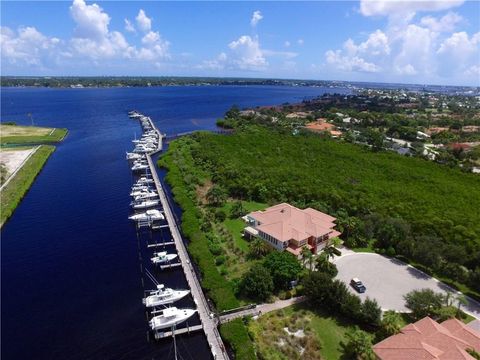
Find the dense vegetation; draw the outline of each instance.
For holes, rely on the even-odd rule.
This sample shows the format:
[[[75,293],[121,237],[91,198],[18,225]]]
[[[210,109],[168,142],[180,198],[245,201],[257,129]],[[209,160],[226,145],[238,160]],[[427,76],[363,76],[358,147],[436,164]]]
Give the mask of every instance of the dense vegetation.
[[[1,211],[0,220],[0,225],[2,225],[11,215],[25,194],[44,165],[50,155],[55,149],[55,147],[47,145],[42,145],[30,158],[22,168],[17,173],[13,179],[2,190],[0,194]]]
[[[222,337],[232,348],[235,353],[235,359],[240,360],[252,360],[256,359],[255,352],[253,345],[243,322],[242,319],[236,319],[231,321],[220,326],[220,332]]]
[[[234,198],[253,200],[265,203],[289,202],[300,207],[310,206],[337,216],[346,241],[352,246],[365,246],[369,239],[375,239],[375,246],[392,255],[402,255],[459,282],[468,283],[472,286],[479,286],[480,269],[474,270],[480,263],[480,214],[477,209],[480,202],[480,178],[419,159],[406,158],[386,152],[373,153],[358,146],[339,142],[313,135],[296,136],[251,126],[244,130],[238,130],[234,135],[222,136],[205,133],[198,134],[191,138],[178,140],[175,146],[191,153],[192,167],[210,174],[213,182]]]

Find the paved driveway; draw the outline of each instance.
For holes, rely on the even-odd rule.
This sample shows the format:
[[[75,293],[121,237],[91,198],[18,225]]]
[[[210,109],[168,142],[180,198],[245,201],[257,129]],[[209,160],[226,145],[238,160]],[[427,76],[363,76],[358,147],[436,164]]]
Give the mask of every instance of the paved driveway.
[[[444,292],[447,290],[453,290],[446,285],[414,268],[395,259],[385,257],[378,254],[368,253],[356,253],[342,250],[343,255],[333,260],[337,267],[339,272],[337,278],[345,282],[353,293],[359,295],[362,300],[368,297],[376,299],[383,310],[409,311],[407,310],[403,296],[409,292],[418,289],[429,288],[437,292]],[[464,311],[480,319],[480,304],[473,300],[469,300],[469,304],[461,307]],[[357,277],[365,284],[367,291],[362,294],[358,294],[349,284],[352,277]]]

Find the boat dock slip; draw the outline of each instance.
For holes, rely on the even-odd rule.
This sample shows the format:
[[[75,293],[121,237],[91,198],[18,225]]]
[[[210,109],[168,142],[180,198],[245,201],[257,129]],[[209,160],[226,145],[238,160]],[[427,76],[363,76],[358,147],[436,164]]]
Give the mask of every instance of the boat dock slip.
[[[160,181],[154,164],[151,157],[152,153],[147,153],[146,156],[158,195],[163,208],[164,214],[171,232],[185,276],[195,302],[197,306],[197,310],[214,359],[229,359],[228,355],[217,328],[217,321],[210,309],[194,269],[190,262],[188,253],[175,220],[174,215]],[[159,136],[159,140],[164,136],[160,133],[151,120],[150,123]],[[161,150],[161,139],[158,146]]]
[[[203,329],[203,325],[195,325],[197,326],[192,326],[184,328],[174,330],[174,334],[172,331],[160,332],[155,332],[155,339],[161,339],[178,335],[183,334],[188,334],[192,332],[198,331]]]

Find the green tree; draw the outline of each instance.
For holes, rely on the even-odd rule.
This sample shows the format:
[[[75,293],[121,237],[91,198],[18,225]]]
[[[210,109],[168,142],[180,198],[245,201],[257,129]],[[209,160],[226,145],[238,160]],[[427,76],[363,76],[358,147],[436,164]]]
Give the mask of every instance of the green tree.
[[[372,337],[367,333],[361,330],[357,327],[356,327],[346,332],[346,336],[347,342],[345,345],[345,352],[351,357],[358,360],[374,360],[375,356],[372,347]]]
[[[311,272],[312,270],[313,255],[311,251],[308,247],[304,246],[301,253],[302,261],[304,267],[308,267],[306,266],[309,265],[308,268]]]
[[[323,253],[326,255],[327,259],[332,258],[336,255],[335,254],[337,251],[336,247],[340,245],[341,244],[341,240],[337,237],[335,237],[327,240],[327,242],[323,250]]]
[[[366,324],[371,325],[376,327],[380,326],[381,322],[382,312],[380,307],[375,299],[370,299],[368,296],[363,303],[361,307],[361,315],[362,319]]]
[[[328,295],[330,291],[333,282],[330,276],[324,273],[318,272],[310,272],[302,281],[305,295],[310,303],[316,307],[322,308],[329,298]]]
[[[272,294],[274,287],[273,281],[269,271],[265,267],[260,264],[256,264],[243,276],[240,287],[243,294],[250,298],[262,301],[264,301],[269,298]]]
[[[288,289],[291,281],[296,280],[301,272],[302,271],[302,267],[297,258],[293,255],[287,252],[281,252],[275,251],[268,254],[265,258],[263,263],[265,267],[269,270],[274,282],[275,288],[277,290]]]
[[[235,201],[232,206],[230,213],[230,217],[233,218],[238,218],[244,215],[245,215],[245,209],[244,209],[242,201]]]
[[[222,205],[225,201],[227,197],[227,193],[226,192],[221,186],[217,185],[213,185],[208,191],[206,195],[208,202],[212,205],[218,206]]]
[[[396,334],[400,332],[402,325],[402,319],[400,315],[394,311],[389,310],[385,312],[381,321],[381,332],[383,337],[388,337]]]
[[[266,242],[259,238],[255,238],[249,245],[249,254],[252,258],[256,258],[257,259],[262,257],[266,255],[270,252],[271,248]]]
[[[322,253],[317,257],[316,262],[316,270],[327,274],[332,278],[336,276],[338,274],[338,270],[335,264],[331,263],[328,259],[327,255],[324,253]]]
[[[416,319],[420,319],[426,316],[431,316],[435,314],[444,304],[444,297],[441,293],[436,293],[430,289],[424,289],[420,290],[415,290],[408,293],[404,298],[406,301],[406,307],[412,310],[412,314]]]

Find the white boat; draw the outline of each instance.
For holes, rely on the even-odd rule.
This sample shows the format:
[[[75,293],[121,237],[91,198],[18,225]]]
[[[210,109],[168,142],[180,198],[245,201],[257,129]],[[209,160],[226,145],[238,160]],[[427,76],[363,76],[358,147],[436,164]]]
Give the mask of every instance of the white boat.
[[[150,292],[148,296],[143,299],[143,304],[147,307],[154,307],[169,304],[177,301],[181,299],[190,293],[190,290],[174,290],[170,288],[165,288],[164,284],[158,284],[156,290]]]
[[[129,160],[134,160],[141,159],[145,156],[144,155],[137,153],[128,153],[127,151],[126,155],[126,159]]]
[[[169,262],[173,260],[179,256],[176,254],[168,254],[168,253],[164,251],[162,252],[155,252],[153,258],[151,258],[152,263],[155,264],[161,264]]]
[[[149,322],[150,327],[153,331],[168,328],[181,323],[187,320],[194,315],[197,310],[193,309],[178,309],[175,307],[171,307],[163,310],[159,312],[159,315],[154,316]]]
[[[138,171],[147,169],[149,166],[145,164],[136,164],[132,166],[131,170],[134,171]]]
[[[159,200],[143,200],[140,202],[134,202],[131,204],[134,209],[145,209],[159,205]]]
[[[141,177],[137,180],[137,184],[144,183],[154,183],[154,180],[146,177]]]
[[[132,189],[132,192],[129,194],[134,198],[140,196],[150,191],[150,189],[148,188],[146,189]]]
[[[151,199],[159,196],[158,195],[156,192],[152,191],[150,192],[145,192],[138,195],[134,197],[134,201],[138,202],[145,199]]]
[[[146,212],[133,215],[129,217],[130,220],[139,221],[146,221],[148,220],[153,221],[164,220],[164,216],[163,215],[160,211],[155,209],[150,209],[152,210],[147,210]]]

